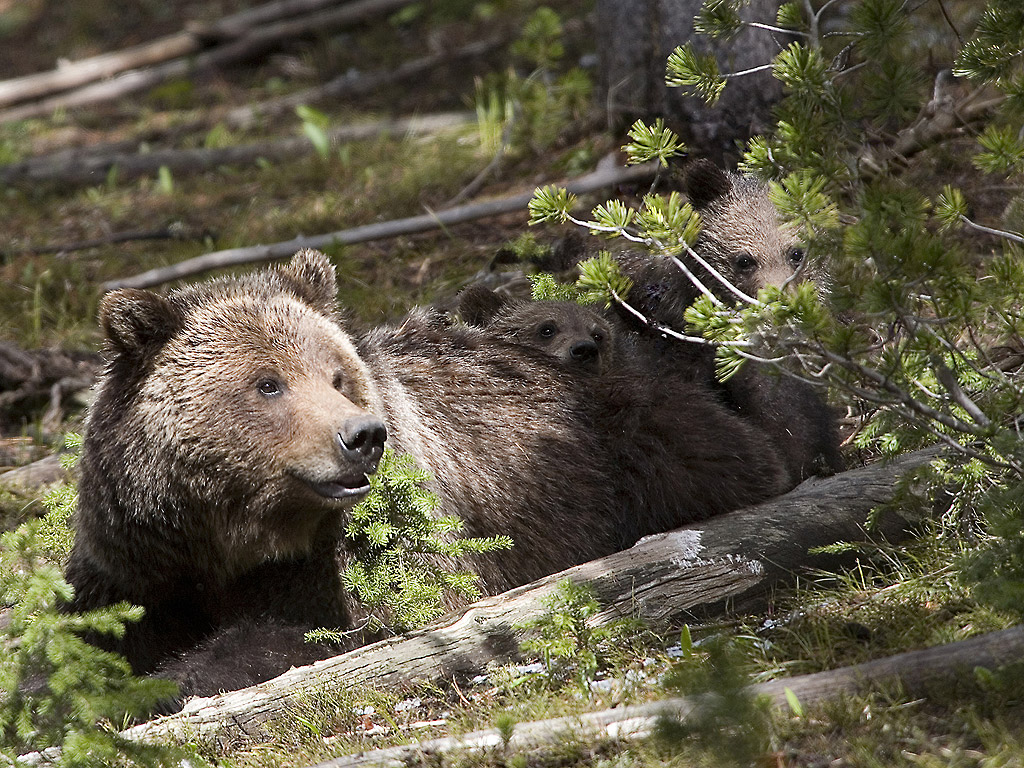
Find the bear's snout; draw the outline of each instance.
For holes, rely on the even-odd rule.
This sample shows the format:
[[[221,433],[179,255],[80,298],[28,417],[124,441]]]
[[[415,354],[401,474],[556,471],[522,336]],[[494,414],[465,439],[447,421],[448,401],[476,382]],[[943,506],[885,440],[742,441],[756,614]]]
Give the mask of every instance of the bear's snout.
[[[583,363],[590,363],[596,360],[599,354],[599,348],[595,341],[588,339],[586,340],[577,342],[572,345],[569,352],[573,361]]]
[[[367,467],[367,472],[372,472],[381,458],[387,436],[385,425],[378,417],[367,414],[346,419],[337,434],[338,443],[341,453],[347,461]]]

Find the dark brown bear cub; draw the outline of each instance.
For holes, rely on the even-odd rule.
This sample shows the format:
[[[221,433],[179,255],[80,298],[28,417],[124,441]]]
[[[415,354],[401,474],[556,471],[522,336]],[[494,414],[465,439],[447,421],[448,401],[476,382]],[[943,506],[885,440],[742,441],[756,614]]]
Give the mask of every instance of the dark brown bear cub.
[[[592,373],[607,372],[616,364],[615,338],[608,320],[595,311],[572,302],[562,301],[526,301],[503,297],[483,285],[473,285],[459,293],[459,313],[468,324],[487,329],[489,333],[515,344],[531,347],[545,352],[566,364]]]
[[[75,543],[66,574],[76,591],[72,609],[82,610],[125,601],[145,607],[145,616],[113,647],[127,657],[136,673],[148,673],[226,627],[248,620],[267,631],[266,653],[260,651],[260,637],[246,638],[252,653],[222,663],[240,665],[218,677],[236,688],[285,671],[291,664],[324,655],[324,649],[302,643],[303,629],[349,624],[335,558],[345,512],[369,491],[366,475],[375,471],[387,435],[382,421],[368,410],[374,398],[368,375],[350,340],[334,324],[334,274],[324,260],[301,253],[287,266],[236,280],[221,280],[177,291],[164,298],[145,291],[116,291],[103,299],[99,317],[107,336],[109,361],[88,419],[82,457]],[[213,693],[200,680],[182,693]]]

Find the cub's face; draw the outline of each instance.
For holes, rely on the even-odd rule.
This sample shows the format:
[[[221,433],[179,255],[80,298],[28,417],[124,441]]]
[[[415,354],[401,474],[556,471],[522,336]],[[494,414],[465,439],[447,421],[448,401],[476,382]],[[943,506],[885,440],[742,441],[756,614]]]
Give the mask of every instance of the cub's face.
[[[548,301],[533,301],[508,307],[495,318],[489,329],[507,340],[546,352],[560,361],[567,367],[594,373],[605,371],[612,362],[612,332],[608,323],[598,314],[587,308],[570,302]]]

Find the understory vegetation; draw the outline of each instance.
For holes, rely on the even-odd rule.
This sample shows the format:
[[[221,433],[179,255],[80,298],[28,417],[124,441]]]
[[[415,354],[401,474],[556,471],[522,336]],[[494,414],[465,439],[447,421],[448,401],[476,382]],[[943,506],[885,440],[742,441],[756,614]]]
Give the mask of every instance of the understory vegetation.
[[[123,661],[81,642],[79,631],[117,632],[136,615],[128,605],[77,617],[57,614],[74,488],[40,495],[0,488],[3,606],[12,610],[0,629],[0,762],[13,766],[24,753],[61,746],[36,758],[70,765],[306,766],[341,755],[495,728],[502,743],[486,750],[421,755],[422,764],[501,766],[1007,766],[1024,764],[1024,667],[950,669],[947,680],[908,692],[894,682],[820,702],[771,706],[748,687],[962,640],[1016,625],[1024,618],[1024,312],[1024,7],[1016,0],[838,0],[785,2],[775,18],[748,19],[739,0],[706,0],[696,28],[722,43],[750,24],[779,39],[779,56],[764,63],[784,86],[773,132],[737,149],[740,168],[769,182],[773,202],[800,233],[808,267],[828,275],[826,290],[807,284],[724,302],[709,289],[670,333],[714,342],[723,378],[745,364],[766,364],[822,388],[843,414],[844,452],[851,467],[939,442],[945,457],[905,477],[892,504],[917,523],[910,542],[834,543],[850,565],[835,572],[804,573],[770,600],[766,613],[710,618],[658,635],[633,618],[606,623],[588,590],[566,582],[530,626],[517,663],[436,685],[352,689],[311,700],[265,743],[139,745],[118,733],[168,691],[160,681],[132,679]],[[595,100],[591,3],[454,2],[413,3],[384,20],[293,46],[253,67],[169,82],[137,98],[0,124],[0,169],[66,147],[222,148],[303,135],[312,150],[298,157],[120,179],[115,169],[87,183],[0,183],[0,342],[95,351],[100,340],[94,318],[103,283],[211,252],[438,211],[456,202],[539,188],[527,211],[424,233],[325,249],[338,268],[340,304],[361,324],[373,326],[426,302],[449,308],[455,292],[476,277],[515,287],[533,277],[534,296],[629,304],[631,287],[603,255],[567,275],[557,251],[568,237],[584,232],[591,254],[627,243],[669,256],[692,255],[701,219],[683,199],[654,185],[620,187],[612,199],[576,199],[560,186],[622,148],[616,162],[675,164],[691,151],[656,118],[619,127]],[[508,541],[460,539],[454,521],[437,517],[419,471],[391,455],[373,496],[349,525],[361,555],[346,584],[401,632],[437,617],[445,591],[473,594],[466,575],[431,570],[412,557],[508,546]],[[331,74],[389,70],[419,54],[418,42],[432,34],[438,50],[497,35],[502,44],[465,66],[451,62],[421,77],[247,124],[232,122],[232,110],[306,88]],[[643,740],[577,738],[571,724],[553,744],[526,751],[509,746],[513,732],[525,723],[677,697],[696,697],[691,717],[664,720]],[[58,420],[0,410],[0,465],[22,464],[61,449],[64,434],[80,429],[82,401],[67,400]],[[667,63],[668,82],[712,103],[739,74],[697,45],[683,41]],[[466,113],[468,121],[435,132],[333,142],[331,129],[386,117],[446,111]],[[75,40],[97,40],[103,49],[139,40],[103,37],[85,10],[51,19],[36,2],[35,23],[0,8],[0,43],[49,18]],[[110,234],[143,233],[119,243]]]

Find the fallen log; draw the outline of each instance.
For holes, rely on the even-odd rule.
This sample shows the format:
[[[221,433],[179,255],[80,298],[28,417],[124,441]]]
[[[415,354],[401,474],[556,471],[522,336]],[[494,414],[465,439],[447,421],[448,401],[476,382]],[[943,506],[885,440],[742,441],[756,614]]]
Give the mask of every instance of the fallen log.
[[[37,101],[29,102],[0,111],[0,123],[48,116],[58,109],[66,109],[104,102],[149,89],[173,79],[190,76],[196,73],[253,59],[276,47],[282,40],[321,33],[325,30],[346,27],[409,5],[415,0],[355,0],[338,7],[246,30],[241,36],[190,57],[177,59],[147,68],[129,71],[105,81],[96,82]]]
[[[7,427],[36,417],[27,415],[28,410],[45,407],[47,412],[42,421],[49,424],[59,422],[63,402],[68,396],[91,387],[100,366],[98,354],[51,349],[25,350],[10,342],[0,341],[0,427]]]
[[[239,36],[252,27],[337,4],[340,0],[282,0],[231,15],[209,24],[197,24],[184,31],[125,49],[106,53],[71,62],[60,63],[55,70],[0,81],[0,107],[46,96],[110,77],[122,72],[194,54],[211,41]]]
[[[718,616],[731,609],[753,610],[763,605],[770,591],[800,569],[835,567],[838,556],[824,553],[809,555],[808,550],[840,541],[860,541],[866,536],[862,526],[869,512],[891,498],[896,481],[905,472],[937,457],[936,448],[905,455],[891,464],[869,466],[822,479],[812,479],[777,499],[663,534],[647,537],[630,549],[567,570],[497,596],[486,598],[415,631],[287,672],[274,680],[240,691],[188,701],[181,712],[126,731],[134,739],[161,737],[198,738],[223,745],[262,738],[271,727],[287,720],[296,704],[314,696],[362,683],[389,686],[416,681],[433,682],[479,673],[488,663],[514,661],[525,632],[518,626],[536,616],[559,582],[567,578],[591,588],[603,610],[594,619],[601,624],[622,616],[638,616],[658,631],[699,619]],[[895,541],[906,534],[907,522],[891,511],[879,517],[875,534]]]
[[[367,95],[392,85],[418,76],[437,68],[460,60],[484,55],[504,44],[504,39],[498,37],[466,44],[454,50],[426,56],[402,63],[385,71],[351,74],[347,73],[318,86],[267,101],[237,108],[228,112],[224,122],[232,128],[248,128],[257,120],[293,111],[297,106],[315,104],[326,101],[337,102],[342,99]]]
[[[533,195],[532,191],[494,200],[470,204],[438,212],[402,219],[372,224],[315,236],[299,236],[291,240],[272,244],[230,249],[209,253],[166,267],[150,270],[135,276],[106,282],[101,286],[105,290],[150,287],[215,269],[288,257],[303,248],[323,249],[335,245],[344,245],[419,233],[460,223],[525,210]],[[573,194],[582,194],[618,184],[639,181],[653,177],[657,170],[656,162],[624,168],[596,171],[569,182],[564,187]]]
[[[314,147],[306,136],[295,136],[274,141],[239,145],[215,149],[155,150],[143,153],[117,151],[105,154],[82,152],[62,152],[50,157],[34,158],[0,167],[0,184],[8,186],[58,181],[63,184],[101,184],[112,168],[116,168],[118,181],[123,181],[156,174],[162,166],[177,174],[194,174],[224,166],[251,164],[260,159],[277,162],[314,153]],[[382,120],[359,125],[339,126],[329,131],[328,136],[332,144],[369,139],[384,134],[415,135],[432,133],[465,124],[474,118],[468,113],[443,113],[392,120]]]
[[[662,716],[684,720],[700,707],[699,697],[682,697],[573,716],[517,724],[507,739],[496,728],[339,757],[319,763],[312,768],[406,768],[414,763],[438,766],[437,756],[453,753],[474,753],[495,749],[505,749],[514,754],[564,742],[568,736],[575,739],[629,741],[648,737]],[[1016,627],[941,646],[903,653],[845,668],[775,680],[751,686],[749,690],[755,695],[767,697],[776,709],[788,706],[787,690],[804,705],[865,691],[882,683],[898,680],[907,696],[925,694],[928,685],[979,666],[991,669],[1019,660],[1024,651],[1024,627]]]

